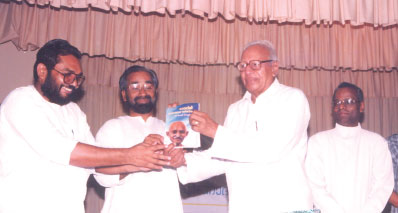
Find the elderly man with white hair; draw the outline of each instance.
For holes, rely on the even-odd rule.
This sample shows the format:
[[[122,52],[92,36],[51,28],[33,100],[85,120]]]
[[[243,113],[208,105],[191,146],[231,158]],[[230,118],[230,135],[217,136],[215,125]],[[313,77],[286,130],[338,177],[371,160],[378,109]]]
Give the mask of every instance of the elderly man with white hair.
[[[240,61],[237,66],[243,85],[247,91],[242,99],[230,105],[224,125],[220,125],[215,122],[204,112],[194,111],[190,118],[191,129],[214,139],[212,147],[205,151],[185,154],[186,166],[180,167],[178,171],[180,181],[184,183],[199,181],[225,172],[229,191],[229,213],[252,212],[310,212],[312,208],[312,198],[303,168],[306,151],[307,135],[307,129],[310,116],[309,104],[305,95],[301,90],[280,84],[276,77],[278,73],[278,63],[275,49],[269,41],[256,41],[248,44],[243,50]]]

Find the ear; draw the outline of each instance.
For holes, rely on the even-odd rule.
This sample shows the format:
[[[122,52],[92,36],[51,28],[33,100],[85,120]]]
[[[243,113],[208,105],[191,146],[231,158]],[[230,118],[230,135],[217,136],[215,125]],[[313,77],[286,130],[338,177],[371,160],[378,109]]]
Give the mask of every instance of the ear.
[[[364,102],[363,100],[360,104],[359,112],[360,111],[362,114],[364,112],[365,106]]]
[[[44,82],[47,76],[48,72],[47,68],[46,67],[43,63],[39,63],[36,68],[36,73],[37,71],[38,78],[40,82]]]
[[[273,77],[274,77],[278,76],[279,70],[279,68],[278,61],[273,61],[271,67],[272,65],[272,73]]]
[[[127,100],[126,95],[126,91],[124,90],[122,90],[121,93],[122,98],[125,103]]]

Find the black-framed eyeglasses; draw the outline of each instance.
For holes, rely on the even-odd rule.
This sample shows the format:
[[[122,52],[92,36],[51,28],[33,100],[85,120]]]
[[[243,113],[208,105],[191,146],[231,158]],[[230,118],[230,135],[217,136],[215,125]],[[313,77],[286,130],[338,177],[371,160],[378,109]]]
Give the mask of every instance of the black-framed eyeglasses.
[[[236,65],[237,69],[241,72],[245,71],[246,67],[249,66],[252,70],[256,71],[260,69],[262,63],[266,63],[274,61],[275,60],[252,60],[247,63],[245,62],[240,62]]]
[[[66,84],[71,84],[76,80],[78,86],[79,86],[84,82],[85,78],[85,77],[82,73],[80,74],[76,74],[72,72],[70,72],[64,73],[58,70],[54,67],[53,70],[54,70],[60,74],[63,75],[64,79],[63,79]]]
[[[358,103],[358,101],[352,98],[346,98],[348,99],[340,100],[334,100],[333,103],[334,107],[337,107],[341,105],[347,106],[356,105],[354,104]]]
[[[129,84],[128,88],[130,89],[128,90],[135,91],[140,91],[142,89],[146,90],[144,91],[152,90],[154,88],[154,84],[151,82],[146,82],[144,83],[133,83]]]

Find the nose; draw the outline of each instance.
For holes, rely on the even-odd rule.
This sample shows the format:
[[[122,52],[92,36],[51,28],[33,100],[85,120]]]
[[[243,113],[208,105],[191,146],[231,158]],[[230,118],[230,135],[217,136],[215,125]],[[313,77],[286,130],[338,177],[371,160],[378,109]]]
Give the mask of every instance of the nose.
[[[338,104],[338,109],[340,109],[340,110],[345,108],[347,106],[345,105],[347,104],[343,103],[339,105]]]
[[[138,94],[147,94],[145,89],[146,88],[142,87],[140,89],[139,87]]]

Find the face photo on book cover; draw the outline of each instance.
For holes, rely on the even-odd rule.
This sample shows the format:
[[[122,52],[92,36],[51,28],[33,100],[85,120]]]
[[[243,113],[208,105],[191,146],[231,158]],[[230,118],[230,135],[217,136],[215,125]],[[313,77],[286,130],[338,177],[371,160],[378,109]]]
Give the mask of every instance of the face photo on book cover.
[[[177,121],[172,123],[171,123],[167,132],[166,131],[166,135],[170,138],[171,142],[175,144],[177,146],[182,146],[182,141],[183,143],[184,139],[188,134],[189,133],[185,124],[181,121]]]

